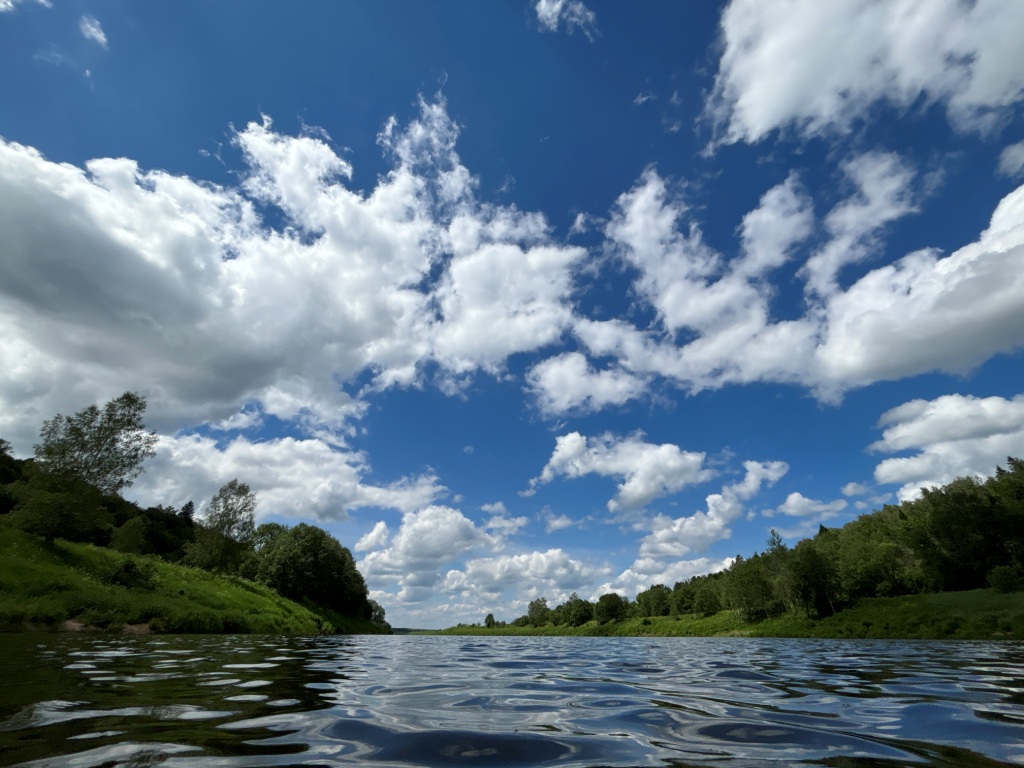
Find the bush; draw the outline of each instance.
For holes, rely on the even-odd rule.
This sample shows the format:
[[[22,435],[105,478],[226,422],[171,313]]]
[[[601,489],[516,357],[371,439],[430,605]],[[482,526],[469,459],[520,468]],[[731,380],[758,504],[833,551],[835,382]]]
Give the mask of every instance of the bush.
[[[154,587],[153,581],[154,571],[152,563],[144,562],[140,565],[136,560],[129,558],[117,565],[108,573],[105,579],[106,583],[125,587],[129,589],[150,589]]]
[[[1012,566],[1003,565],[992,568],[988,575],[988,581],[990,586],[997,591],[1001,593],[1009,593],[1019,591],[1024,587],[1024,582],[1018,569]]]

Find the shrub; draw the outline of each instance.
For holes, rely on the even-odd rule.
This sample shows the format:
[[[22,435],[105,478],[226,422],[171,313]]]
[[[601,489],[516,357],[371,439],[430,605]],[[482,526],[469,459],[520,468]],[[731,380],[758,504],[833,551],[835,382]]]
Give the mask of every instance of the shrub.
[[[988,581],[990,586],[1000,593],[1008,593],[1020,591],[1024,585],[1024,582],[1018,569],[1012,566],[1002,565],[992,568],[988,575]]]

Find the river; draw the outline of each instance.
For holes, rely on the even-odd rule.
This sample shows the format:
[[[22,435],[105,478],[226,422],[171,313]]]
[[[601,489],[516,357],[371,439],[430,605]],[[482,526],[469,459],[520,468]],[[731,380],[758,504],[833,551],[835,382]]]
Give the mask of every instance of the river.
[[[194,636],[0,635],[0,764],[86,768],[159,765],[171,767],[312,766],[762,766],[815,765],[854,768],[893,766],[987,766],[1024,764],[1024,646],[1013,643],[652,638],[490,638],[422,636],[302,638],[251,636]]]

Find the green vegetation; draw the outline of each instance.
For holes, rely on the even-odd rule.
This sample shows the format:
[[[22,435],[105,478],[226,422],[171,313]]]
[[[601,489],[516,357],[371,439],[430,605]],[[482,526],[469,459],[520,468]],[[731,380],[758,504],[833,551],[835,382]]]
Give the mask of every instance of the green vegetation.
[[[115,630],[127,625],[163,632],[253,632],[264,633],[389,632],[383,608],[368,598],[366,585],[348,549],[322,529],[308,525],[255,524],[256,497],[247,485],[235,479],[223,485],[207,506],[205,517],[195,520],[195,505],[190,501],[179,510],[161,506],[142,509],[118,495],[141,473],[143,460],[152,455],[156,436],[143,430],[144,397],[128,392],[102,407],[90,406],[73,416],[58,415],[44,423],[34,459],[19,461],[10,454],[10,444],[0,439],[0,630],[84,627]]]
[[[218,575],[165,562],[154,556],[127,555],[107,548],[58,540],[50,544],[34,536],[0,524],[0,630],[58,629],[66,620],[101,629],[118,629],[126,625],[143,625],[150,631],[181,633],[255,632],[260,633],[312,634],[335,631],[366,632],[379,631],[370,622],[299,605],[263,585],[235,577]]]
[[[940,488],[924,489],[921,498],[866,514],[837,529],[819,528],[818,534],[789,548],[773,530],[765,551],[746,558],[738,555],[727,570],[676,583],[672,588],[658,583],[629,599],[613,593],[602,594],[595,603],[581,600],[575,593],[564,603],[551,608],[543,596],[529,603],[527,613],[507,623],[487,614],[484,628],[459,626],[449,632],[481,634],[679,635],[749,635],[803,637],[1024,638],[1024,461],[1010,456],[1006,469],[1001,467],[987,480],[963,476]]]
[[[640,618],[636,617],[606,623],[590,622],[578,627],[547,624],[540,627],[508,625],[491,629],[477,625],[464,625],[426,634],[497,636],[511,635],[530,636],[640,636],[685,637],[727,636],[825,638],[946,639],[1024,640],[1024,593],[1007,594],[987,589],[958,592],[867,599],[830,617],[818,620],[795,614],[787,614],[755,623],[749,623],[738,609],[723,610],[710,616],[691,614]]]

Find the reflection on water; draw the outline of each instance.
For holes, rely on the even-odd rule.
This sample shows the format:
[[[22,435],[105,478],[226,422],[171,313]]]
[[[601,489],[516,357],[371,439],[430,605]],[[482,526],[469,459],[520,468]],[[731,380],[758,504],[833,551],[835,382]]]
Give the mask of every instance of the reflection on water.
[[[0,766],[198,766],[202,767],[379,765],[412,766],[663,766],[821,765],[854,768],[889,766],[987,766],[1024,764],[1024,648],[1019,644],[724,639],[371,637],[298,639],[242,636],[123,638],[7,635],[0,656]]]

